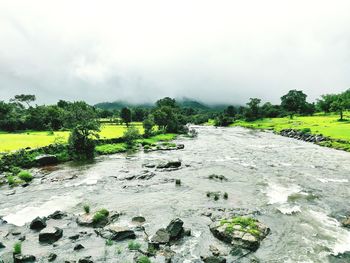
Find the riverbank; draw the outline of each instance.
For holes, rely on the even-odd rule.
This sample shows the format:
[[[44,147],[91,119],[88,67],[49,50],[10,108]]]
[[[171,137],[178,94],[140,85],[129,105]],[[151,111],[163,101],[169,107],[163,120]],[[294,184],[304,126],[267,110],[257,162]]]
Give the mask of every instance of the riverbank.
[[[298,116],[291,119],[289,117],[281,118],[266,118],[250,122],[239,120],[230,125],[231,127],[238,126],[252,129],[267,130],[271,130],[280,135],[299,139],[312,142],[322,146],[333,148],[350,152],[350,111],[344,114],[345,121],[339,121],[339,116],[334,114],[326,115],[304,116]],[[310,138],[310,136],[324,138],[321,140],[314,140]],[[289,131],[293,131],[292,133],[288,133]]]

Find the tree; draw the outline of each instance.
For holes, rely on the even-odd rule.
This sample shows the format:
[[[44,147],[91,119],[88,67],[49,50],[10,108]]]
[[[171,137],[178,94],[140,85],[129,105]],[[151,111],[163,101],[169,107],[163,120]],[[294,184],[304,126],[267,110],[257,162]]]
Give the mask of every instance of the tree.
[[[337,99],[337,95],[333,94],[326,94],[321,96],[321,99],[318,99],[316,105],[317,109],[321,111],[324,111],[325,113],[329,113],[331,110],[332,103]]]
[[[29,109],[30,105],[30,103],[35,101],[36,99],[35,95],[23,94],[19,95],[15,95],[14,99],[12,99],[12,101],[22,104],[22,103],[26,103]]]
[[[339,112],[341,122],[343,119],[343,112],[348,109],[350,109],[350,89],[340,94],[336,95],[335,99],[331,105],[331,110],[334,111]]]
[[[168,98],[170,97],[166,97],[162,99],[161,99],[156,102],[156,107],[160,108],[161,107],[166,106],[164,107],[176,108],[178,107],[176,103],[176,100],[174,99]]]
[[[139,107],[135,108],[132,112],[132,119],[133,121],[142,122],[145,118],[147,115],[147,110],[143,108]]]
[[[281,110],[279,105],[273,105],[269,102],[266,102],[261,108],[261,114],[263,117],[272,118],[278,117],[278,116],[282,114]]]
[[[289,114],[291,119],[293,118],[294,114],[302,112],[301,111],[306,103],[306,97],[308,96],[301,91],[295,90],[290,90],[287,94],[281,97],[281,107],[286,110]]]
[[[231,105],[232,106],[228,106],[225,112],[226,112],[226,113],[229,117],[233,117],[235,116],[237,112],[235,107]]]
[[[89,120],[84,123],[79,124],[75,127],[73,129],[71,133],[68,141],[69,145],[69,153],[73,160],[88,160],[93,159],[94,155],[95,147],[95,139],[99,138],[98,131],[99,133],[99,122]]]
[[[148,137],[152,135],[153,129],[153,128],[155,125],[154,119],[152,115],[149,115],[143,122],[144,133],[145,137]]]
[[[120,113],[120,117],[122,120],[126,125],[128,127],[130,122],[132,121],[132,115],[130,109],[129,109],[125,107],[123,108],[122,109]]]
[[[260,116],[260,106],[261,100],[257,98],[250,98],[250,100],[247,104],[248,107],[246,109],[244,113],[246,119],[249,121],[255,120],[259,118]]]

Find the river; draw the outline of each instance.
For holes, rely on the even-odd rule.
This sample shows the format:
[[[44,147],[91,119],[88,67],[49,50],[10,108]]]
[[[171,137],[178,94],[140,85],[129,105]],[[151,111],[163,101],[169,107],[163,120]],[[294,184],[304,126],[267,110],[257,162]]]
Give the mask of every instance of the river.
[[[199,257],[208,253],[208,246],[213,244],[219,247],[225,246],[213,237],[209,230],[210,219],[203,214],[210,210],[214,211],[226,208],[242,209],[250,212],[271,229],[271,233],[262,242],[260,247],[252,256],[262,262],[350,262],[349,258],[335,256],[350,250],[350,229],[343,228],[339,222],[350,210],[350,154],[266,132],[260,132],[242,128],[196,127],[199,133],[198,137],[193,139],[180,137],[176,142],[185,144],[184,150],[145,153],[141,152],[130,155],[121,154],[99,157],[92,163],[81,165],[71,163],[63,164],[47,169],[34,169],[36,179],[26,188],[16,187],[14,193],[5,186],[0,190],[0,213],[9,224],[0,225],[0,242],[3,238],[9,244],[14,241],[4,235],[27,223],[37,216],[46,216],[58,209],[75,215],[81,213],[83,204],[90,204],[92,209],[104,207],[110,210],[123,211],[125,215],[119,219],[124,222],[136,215],[142,215],[147,219],[146,232],[152,233],[168,224],[172,218],[180,217],[192,232],[192,237],[187,238],[182,244],[173,248],[178,255],[174,262],[200,262]],[[129,262],[129,255],[115,255],[110,248],[105,248],[104,242],[96,237],[87,237],[81,241],[86,248],[80,255],[92,255],[96,262]],[[23,230],[27,235],[22,247],[25,252],[39,257],[51,251],[55,251],[61,254],[72,247],[71,243],[62,241],[57,247],[39,245],[35,236]],[[160,171],[143,167],[142,164],[177,159],[182,161],[182,169],[171,171]],[[142,173],[146,168],[156,174],[148,180],[125,180],[128,176]],[[206,191],[219,191],[228,193],[228,199],[213,200],[206,196]],[[229,180],[225,181],[208,180],[210,173],[223,175]],[[77,251],[65,256],[71,259],[77,257]],[[181,186],[175,187],[174,179],[181,179]],[[0,255],[6,253],[7,249],[2,249]],[[121,242],[120,247],[126,246],[126,242]]]

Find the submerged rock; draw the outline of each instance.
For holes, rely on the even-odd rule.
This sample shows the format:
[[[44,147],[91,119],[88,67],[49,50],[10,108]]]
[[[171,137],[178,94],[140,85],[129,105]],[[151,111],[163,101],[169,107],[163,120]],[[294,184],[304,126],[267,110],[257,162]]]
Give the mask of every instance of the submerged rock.
[[[268,234],[270,230],[268,227],[261,223],[257,220],[249,217],[234,217],[226,221],[226,219],[214,222],[210,227],[210,229],[214,236],[220,240],[230,244],[235,248],[239,248],[246,249],[250,251],[256,251],[259,247],[260,243]]]
[[[5,248],[6,247],[0,240],[0,249]]]
[[[81,244],[78,244],[74,246],[73,250],[76,251],[86,248]]]
[[[36,257],[32,255],[25,255],[19,254],[15,254],[14,257],[14,263],[29,263],[34,262],[36,261]]]
[[[46,218],[36,217],[35,220],[34,218],[30,224],[30,229],[35,230],[41,230],[47,226],[46,222]]]
[[[50,228],[43,229],[39,234],[39,241],[43,243],[46,243],[51,244],[55,242],[60,239],[63,235],[63,230],[57,227],[48,227]]]
[[[91,256],[87,256],[89,257],[86,257],[79,259],[78,263],[93,263],[93,259],[92,261]]]
[[[49,218],[47,219],[55,219],[57,220],[62,219],[62,218],[67,216],[68,215],[64,212],[60,211],[56,211],[47,217]]]
[[[226,263],[226,259],[222,257],[212,256],[204,258],[203,257],[203,262],[208,263]]]
[[[57,254],[53,253],[50,253],[48,257],[48,261],[50,262],[54,261],[57,257]]]
[[[143,216],[136,216],[132,218],[132,222],[136,224],[142,225],[146,220]]]
[[[177,160],[178,161],[170,161],[161,163],[156,166],[156,168],[160,169],[171,168],[179,168],[181,165],[181,161]]]
[[[56,164],[58,163],[58,159],[55,155],[51,155],[45,154],[47,155],[40,155],[35,158],[36,163],[40,166],[43,166]]]
[[[136,237],[135,232],[131,229],[127,227],[121,226],[120,226],[117,224],[112,224],[114,225],[110,225],[100,230],[96,230],[96,233],[100,235],[102,237],[106,239],[114,240],[115,241],[119,241],[127,239],[135,239]]]
[[[350,217],[346,218],[346,219],[342,221],[342,226],[345,227],[350,228]]]

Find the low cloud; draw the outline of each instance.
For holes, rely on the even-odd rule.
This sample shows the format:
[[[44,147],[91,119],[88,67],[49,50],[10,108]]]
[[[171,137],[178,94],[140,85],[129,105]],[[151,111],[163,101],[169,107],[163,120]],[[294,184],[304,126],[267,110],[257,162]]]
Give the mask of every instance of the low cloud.
[[[210,103],[226,102],[233,103],[244,103],[251,97],[259,97],[266,101],[279,102],[279,98],[290,89],[303,89],[312,101],[321,94],[337,92],[350,88],[350,28],[350,1],[335,0],[331,1],[271,0],[262,1],[258,0],[238,1],[189,0],[169,1],[160,0],[138,1],[57,1],[36,0],[32,1],[0,1],[0,100],[6,100],[18,93],[36,94],[40,103],[51,103],[59,99],[76,100],[84,99],[91,103],[104,101],[127,100],[134,102],[148,102],[164,96],[195,98]]]

